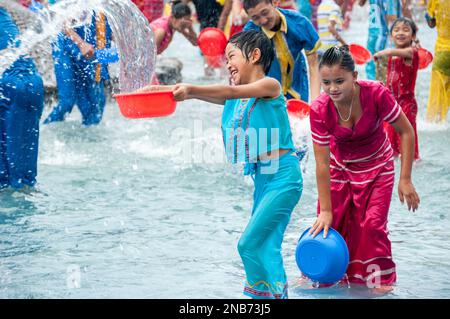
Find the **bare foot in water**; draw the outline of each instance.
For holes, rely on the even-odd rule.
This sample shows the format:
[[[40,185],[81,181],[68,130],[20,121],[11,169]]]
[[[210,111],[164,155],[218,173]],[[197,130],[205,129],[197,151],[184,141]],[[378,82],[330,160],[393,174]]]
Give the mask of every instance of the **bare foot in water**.
[[[383,286],[378,287],[374,288],[371,288],[371,292],[377,295],[382,295],[387,294],[393,291],[393,286],[385,285]]]

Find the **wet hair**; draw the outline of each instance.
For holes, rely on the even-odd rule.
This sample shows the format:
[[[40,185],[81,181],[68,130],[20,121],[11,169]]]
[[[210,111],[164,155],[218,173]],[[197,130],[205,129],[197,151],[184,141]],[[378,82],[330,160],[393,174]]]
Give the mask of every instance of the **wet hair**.
[[[355,72],[355,63],[349,51],[349,47],[346,45],[340,47],[334,46],[326,50],[323,55],[319,63],[319,69],[325,66],[330,66],[339,65],[343,69],[350,72]]]
[[[248,12],[248,10],[255,7],[259,4],[263,2],[272,4],[273,3],[272,0],[244,0],[243,6],[245,11]]]
[[[397,18],[393,23],[390,29],[390,33],[391,35],[393,31],[395,26],[399,23],[404,23],[410,26],[410,27],[412,31],[412,36],[414,37],[416,34],[418,29],[417,26],[414,21],[406,17],[399,17],[401,18]]]
[[[261,56],[257,63],[263,67],[265,73],[267,74],[270,68],[272,61],[275,56],[273,45],[270,39],[263,33],[259,31],[253,30],[247,30],[233,35],[228,42],[234,45],[241,50],[248,62],[253,51],[257,48],[261,51]]]
[[[181,2],[181,0],[175,0],[171,2],[172,6],[171,7],[171,15],[176,19],[180,19],[186,16],[191,16],[192,13],[190,7],[186,4]]]

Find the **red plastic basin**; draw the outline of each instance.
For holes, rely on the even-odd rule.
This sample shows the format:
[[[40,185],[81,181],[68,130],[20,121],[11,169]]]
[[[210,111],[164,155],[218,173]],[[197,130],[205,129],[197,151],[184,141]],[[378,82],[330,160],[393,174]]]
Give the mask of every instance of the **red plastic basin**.
[[[122,93],[113,95],[117,101],[121,112],[124,117],[136,119],[137,118],[163,117],[172,114],[176,108],[176,102],[173,96],[173,91],[155,91],[157,92],[133,93]]]
[[[217,56],[205,56],[205,58],[207,65],[213,68],[219,68],[225,65],[225,60],[223,55],[219,55]]]
[[[308,116],[309,115],[310,107],[307,103],[301,100],[295,99],[291,99],[287,100],[287,111],[292,115],[300,118],[304,118]]]
[[[350,44],[349,47],[350,54],[351,54],[356,64],[364,64],[368,62],[372,57],[371,53],[364,47],[360,45],[356,44]]]
[[[432,53],[425,49],[424,48],[420,48],[418,51],[419,57],[419,69],[424,69],[433,61],[433,57]]]
[[[197,40],[200,49],[205,56],[219,56],[224,54],[227,43],[227,39],[223,31],[217,28],[204,28],[200,33]]]

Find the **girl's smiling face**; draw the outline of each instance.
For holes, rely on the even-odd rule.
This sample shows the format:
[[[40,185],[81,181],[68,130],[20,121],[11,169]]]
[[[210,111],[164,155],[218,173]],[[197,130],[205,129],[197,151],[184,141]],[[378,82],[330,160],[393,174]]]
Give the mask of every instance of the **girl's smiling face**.
[[[352,98],[355,83],[357,78],[357,71],[352,72],[348,70],[343,69],[340,65],[336,64],[331,66],[325,65],[320,68],[320,72],[322,87],[325,93],[329,95],[334,102],[343,102],[347,101]]]
[[[409,47],[414,39],[415,39],[415,35],[413,35],[413,31],[411,27],[408,23],[404,22],[398,22],[392,27],[391,37],[397,48],[402,48]]]
[[[255,49],[252,53],[248,60],[240,48],[235,45],[231,43],[228,43],[225,52],[226,57],[227,61],[227,67],[230,73],[231,81],[234,85],[248,84],[252,70],[253,61],[255,58],[257,62],[257,60],[260,53],[259,49]]]

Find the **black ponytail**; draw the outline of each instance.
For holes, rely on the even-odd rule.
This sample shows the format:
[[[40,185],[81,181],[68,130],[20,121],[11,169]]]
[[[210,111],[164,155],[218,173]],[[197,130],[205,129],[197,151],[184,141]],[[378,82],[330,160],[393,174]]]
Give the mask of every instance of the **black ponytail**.
[[[319,63],[319,69],[325,66],[331,66],[338,65],[345,70],[351,72],[355,72],[355,63],[349,51],[349,47],[346,45],[340,47],[334,46],[325,51]]]

